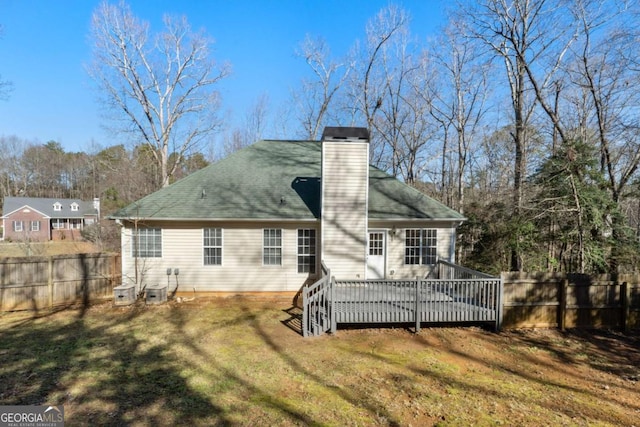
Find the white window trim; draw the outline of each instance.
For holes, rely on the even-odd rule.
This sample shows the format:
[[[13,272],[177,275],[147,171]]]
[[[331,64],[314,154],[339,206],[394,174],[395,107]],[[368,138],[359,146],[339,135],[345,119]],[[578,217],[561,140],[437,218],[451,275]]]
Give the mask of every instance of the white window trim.
[[[220,227],[205,227],[202,231],[202,245],[203,249],[202,254],[202,261],[204,267],[222,267],[224,264],[224,229]],[[205,236],[204,235],[206,229],[216,229],[220,230],[220,246],[204,246],[204,240]],[[209,264],[205,263],[205,252],[204,254],[206,248],[220,248],[220,264]]]
[[[405,228],[404,246],[404,250],[403,261],[404,265],[434,265],[432,264],[426,264],[422,261],[424,261],[425,255],[423,251],[427,248],[435,248],[435,259],[437,259],[438,247],[438,228]],[[419,255],[419,262],[415,264],[407,263],[407,253],[406,234],[410,231],[419,231],[419,246],[413,246],[418,248],[420,252]],[[423,231],[433,231],[435,234],[435,246],[426,246],[423,239],[427,239],[430,237],[423,237]]]
[[[283,237],[284,233],[282,228],[263,228],[261,233],[262,249],[262,265],[265,267],[282,267],[283,265],[284,244]],[[266,230],[272,230],[279,231],[280,235],[280,246],[266,246],[264,241],[265,235],[264,235]],[[280,248],[280,262],[277,264],[269,264],[265,263],[265,249],[270,248]]]
[[[296,272],[299,274],[304,274],[313,275],[317,274],[318,266],[317,267],[318,253],[318,231],[314,228],[299,228],[296,232]],[[302,231],[312,231],[314,234],[314,244],[315,250],[313,255],[300,253],[300,249],[301,247],[299,243],[300,235],[298,234]],[[307,265],[312,266],[314,271],[300,272],[300,257],[307,257],[311,258],[315,261]],[[311,247],[311,245],[308,246]]]
[[[142,228],[132,229],[131,236],[131,245],[130,249],[132,258],[147,259],[162,259],[164,255],[164,242],[163,229],[159,227],[146,227]],[[135,235],[142,230],[160,230],[160,256],[141,256],[138,254],[140,248],[138,246],[138,251],[136,251],[136,246],[138,242],[136,240],[137,236]]]

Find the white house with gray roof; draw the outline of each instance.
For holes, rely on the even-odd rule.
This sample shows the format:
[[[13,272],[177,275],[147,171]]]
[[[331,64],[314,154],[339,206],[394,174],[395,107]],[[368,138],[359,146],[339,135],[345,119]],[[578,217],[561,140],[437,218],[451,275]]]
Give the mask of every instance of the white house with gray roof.
[[[322,262],[340,279],[413,278],[424,273],[439,258],[454,262],[456,227],[465,219],[462,215],[369,164],[368,130],[361,128],[326,128],[321,141],[296,141],[268,140],[260,141],[133,203],[110,216],[121,225],[123,284],[136,284],[138,291],[146,286],[167,284],[171,292],[296,292],[319,276]]]

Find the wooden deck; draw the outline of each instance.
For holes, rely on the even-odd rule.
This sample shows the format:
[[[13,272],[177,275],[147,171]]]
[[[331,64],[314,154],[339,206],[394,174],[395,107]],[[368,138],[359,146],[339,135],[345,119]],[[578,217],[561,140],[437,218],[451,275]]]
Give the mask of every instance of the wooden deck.
[[[342,281],[331,277],[329,270],[325,268],[324,275],[319,281],[303,290],[303,336],[320,335],[328,331],[335,332],[338,324],[412,323],[418,332],[422,323],[437,323],[488,322],[499,330],[502,316],[501,310],[502,284],[500,279],[444,262],[440,262],[428,275],[428,278],[411,280],[388,280]]]

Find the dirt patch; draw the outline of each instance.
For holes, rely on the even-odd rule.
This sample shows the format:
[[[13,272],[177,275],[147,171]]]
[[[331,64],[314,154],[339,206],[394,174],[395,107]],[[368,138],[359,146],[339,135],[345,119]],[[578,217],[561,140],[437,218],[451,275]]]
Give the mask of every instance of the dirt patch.
[[[304,339],[295,329],[297,312],[285,299],[233,298],[203,299],[153,306],[114,307],[109,304],[53,312],[0,314],[0,400],[6,404],[64,404],[69,425],[382,425],[386,426],[475,425],[583,425],[638,426],[640,417],[640,335],[609,331],[577,331],[537,330],[494,332],[476,327],[425,328],[416,335],[410,328],[340,329],[336,334]]]

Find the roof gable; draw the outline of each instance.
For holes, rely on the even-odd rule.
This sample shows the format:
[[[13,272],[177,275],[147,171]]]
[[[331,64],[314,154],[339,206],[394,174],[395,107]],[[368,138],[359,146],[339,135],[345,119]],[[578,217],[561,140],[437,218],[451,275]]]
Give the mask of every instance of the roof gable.
[[[111,215],[113,219],[139,218],[176,220],[217,219],[294,220],[312,220],[320,218],[321,160],[321,143],[317,141],[286,141],[264,140],[256,143],[198,171],[169,186],[149,195]],[[371,165],[369,187],[369,217],[373,219],[432,219],[463,220],[462,215]]]

